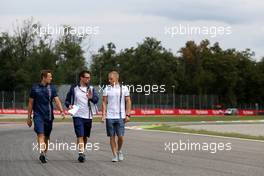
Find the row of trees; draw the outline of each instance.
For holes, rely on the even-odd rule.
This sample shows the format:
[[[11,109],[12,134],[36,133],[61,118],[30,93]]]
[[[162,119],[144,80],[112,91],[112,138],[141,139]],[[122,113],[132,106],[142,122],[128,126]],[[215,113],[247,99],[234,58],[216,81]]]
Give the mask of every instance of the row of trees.
[[[105,75],[111,70],[118,70],[126,84],[151,84],[166,85],[166,90],[170,92],[174,89],[176,94],[195,94],[199,95],[206,94],[212,94],[220,96],[222,103],[228,104],[234,106],[239,103],[264,103],[264,59],[258,62],[253,58],[255,54],[248,49],[244,51],[238,51],[234,49],[222,49],[217,42],[211,45],[208,40],[203,40],[198,44],[193,41],[188,41],[185,46],[180,49],[177,56],[167,49],[162,46],[160,41],[153,38],[146,38],[143,42],[138,44],[136,48],[131,47],[117,52],[114,44],[110,43],[100,48],[97,54],[93,56],[93,60],[91,69],[95,77],[96,83],[106,83]],[[103,74],[104,79],[101,78]]]
[[[135,47],[127,48],[118,52],[114,43],[109,43],[105,46],[101,47],[96,54],[92,55],[92,58],[89,69],[93,72],[93,84],[107,84],[107,73],[112,70],[118,70],[121,74],[121,78],[126,84],[139,85],[153,84],[158,85],[165,85],[166,91],[170,93],[174,90],[176,94],[210,94],[219,95],[223,103],[235,105],[238,103],[264,103],[264,58],[258,62],[254,58],[254,53],[247,49],[244,51],[238,51],[235,49],[222,49],[218,43],[210,44],[209,40],[204,40],[199,43],[192,41],[188,41],[185,46],[180,49],[177,54],[163,47],[160,41],[147,37]],[[77,81],[77,75],[80,70],[87,69],[87,65],[84,55],[84,50],[82,46],[85,36],[80,37],[66,32],[61,36],[56,37],[48,35],[40,36],[32,28],[40,27],[40,24],[34,24],[32,19],[24,22],[22,26],[15,29],[14,34],[4,33],[0,33],[0,89],[8,91],[15,90],[28,90],[32,84],[39,81],[39,72],[43,69],[51,69],[54,73],[54,82],[57,84],[71,84]],[[65,31],[70,31],[72,27],[65,27]]]
[[[13,36],[3,31],[0,36],[0,73],[1,77],[0,82],[0,89],[6,91],[19,90],[28,90],[33,83],[39,82],[40,78],[40,71],[44,69],[50,69],[55,73],[54,82],[57,84],[71,84],[76,80],[76,76],[81,69],[86,69],[86,64],[84,56],[84,52],[81,46],[84,37],[78,37],[68,32],[64,32],[65,35],[59,36],[54,40],[51,35],[41,35],[33,28],[41,28],[40,24],[34,24],[32,20],[26,20],[21,27],[18,26],[14,31]],[[70,31],[71,27],[65,26],[64,31]]]

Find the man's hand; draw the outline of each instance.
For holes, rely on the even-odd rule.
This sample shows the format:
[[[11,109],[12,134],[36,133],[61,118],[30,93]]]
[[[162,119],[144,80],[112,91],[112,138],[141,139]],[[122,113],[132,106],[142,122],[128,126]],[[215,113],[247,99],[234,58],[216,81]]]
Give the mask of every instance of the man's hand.
[[[130,122],[130,115],[126,115],[125,119],[125,123]]]
[[[28,116],[27,120],[27,124],[29,128],[32,126],[32,117],[30,116]]]
[[[88,94],[86,94],[88,99],[92,99],[93,97],[93,93],[91,89],[89,89],[87,93]]]
[[[106,118],[106,116],[104,115],[102,115],[101,122],[104,123]]]
[[[65,115],[64,111],[61,111],[61,116],[63,121],[65,119]]]

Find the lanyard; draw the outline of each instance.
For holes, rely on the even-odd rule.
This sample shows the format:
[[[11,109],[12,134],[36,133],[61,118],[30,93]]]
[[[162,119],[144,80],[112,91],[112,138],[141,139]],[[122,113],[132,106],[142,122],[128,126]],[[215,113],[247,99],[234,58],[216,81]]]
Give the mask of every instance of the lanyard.
[[[121,105],[122,101],[122,85],[120,83],[120,101],[119,106],[120,114],[119,112],[120,116],[120,119],[122,119]]]
[[[89,116],[89,120],[91,118],[92,114],[92,110],[91,105],[88,97],[88,101],[87,104],[88,102]],[[81,86],[78,86],[79,90],[84,93],[87,94],[90,88],[88,85],[86,91],[83,90],[79,87]]]
[[[51,101],[52,92],[51,91],[51,87],[49,84],[47,87],[49,99],[49,119],[52,120],[52,114]]]

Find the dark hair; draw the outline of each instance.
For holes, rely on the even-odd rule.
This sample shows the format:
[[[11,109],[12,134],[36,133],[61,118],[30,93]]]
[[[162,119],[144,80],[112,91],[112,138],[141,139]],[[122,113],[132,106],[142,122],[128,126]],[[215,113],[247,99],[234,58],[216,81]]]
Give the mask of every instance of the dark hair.
[[[87,70],[84,70],[79,73],[79,78],[83,77],[85,75],[83,74],[87,74],[91,75],[91,72]]]
[[[48,73],[52,74],[52,71],[50,70],[42,70],[41,73],[41,77],[40,75],[41,79],[42,81],[42,79],[47,77]]]

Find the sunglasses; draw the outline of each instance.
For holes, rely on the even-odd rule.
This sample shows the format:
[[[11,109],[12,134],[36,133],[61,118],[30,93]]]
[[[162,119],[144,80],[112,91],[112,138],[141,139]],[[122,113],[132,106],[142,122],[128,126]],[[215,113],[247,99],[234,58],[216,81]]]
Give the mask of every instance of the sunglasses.
[[[91,77],[87,76],[89,77],[84,77],[83,75],[83,78],[89,79]]]

